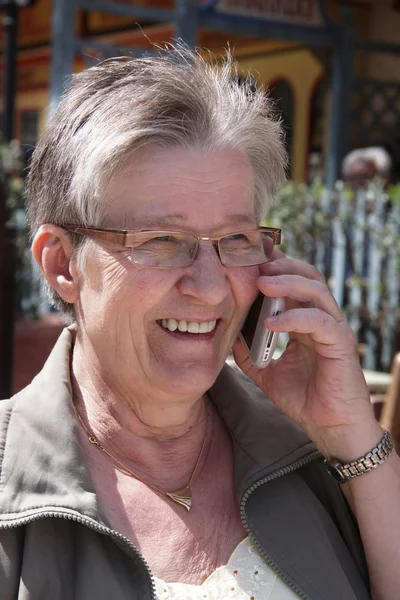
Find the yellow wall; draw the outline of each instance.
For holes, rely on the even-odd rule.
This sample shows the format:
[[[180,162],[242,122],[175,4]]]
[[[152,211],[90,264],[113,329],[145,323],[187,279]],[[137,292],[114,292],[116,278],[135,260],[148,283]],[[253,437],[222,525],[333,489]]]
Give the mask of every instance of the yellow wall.
[[[298,181],[304,181],[306,177],[306,163],[310,133],[310,102],[317,83],[322,76],[324,71],[320,63],[309,50],[305,49],[298,50],[276,55],[275,54],[243,59],[239,59],[240,68],[246,71],[250,70],[262,84],[267,86],[277,80],[284,79],[290,83],[293,91],[294,101],[293,140],[292,157],[292,178]]]

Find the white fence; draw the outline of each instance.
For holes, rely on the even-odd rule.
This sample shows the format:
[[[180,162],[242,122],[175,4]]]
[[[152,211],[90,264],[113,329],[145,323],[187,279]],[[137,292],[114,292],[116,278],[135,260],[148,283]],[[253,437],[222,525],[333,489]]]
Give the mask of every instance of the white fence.
[[[393,186],[389,192],[384,191],[378,182],[371,184],[368,190],[358,190],[355,194],[346,189],[339,181],[335,190],[330,192],[317,183],[309,187],[291,183],[280,191],[266,221],[271,226],[282,227],[283,249],[290,256],[303,259],[313,264],[324,274],[337,301],[349,320],[363,351],[363,368],[373,370],[390,370],[391,361],[400,337],[400,312],[399,308],[400,286],[400,186]]]

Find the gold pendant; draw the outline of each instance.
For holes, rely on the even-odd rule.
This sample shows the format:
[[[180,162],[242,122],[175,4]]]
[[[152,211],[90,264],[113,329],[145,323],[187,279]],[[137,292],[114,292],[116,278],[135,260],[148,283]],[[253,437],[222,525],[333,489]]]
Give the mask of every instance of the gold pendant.
[[[192,501],[192,497],[191,492],[189,486],[184,488],[180,489],[173,492],[165,492],[166,497],[167,496],[176,503],[185,507],[190,512]]]

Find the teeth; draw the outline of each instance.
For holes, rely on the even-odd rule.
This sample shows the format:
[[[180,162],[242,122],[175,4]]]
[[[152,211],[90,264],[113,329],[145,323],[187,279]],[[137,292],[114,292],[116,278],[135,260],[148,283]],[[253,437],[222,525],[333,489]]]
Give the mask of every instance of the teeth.
[[[178,330],[182,332],[188,332],[193,334],[202,333],[208,333],[212,331],[215,327],[217,321],[215,320],[208,322],[204,322],[200,323],[196,322],[188,322],[184,320],[166,319],[162,319],[161,323],[163,327],[173,332],[174,331]]]
[[[188,327],[188,323],[186,321],[180,320],[178,323],[178,330],[182,332],[186,332]]]
[[[191,333],[195,333],[195,334],[199,333],[200,326],[199,323],[195,322],[189,322],[187,329],[188,332]]]
[[[174,331],[178,328],[178,322],[174,319],[167,319],[169,320],[165,321],[166,325],[165,326],[166,328],[173,332]],[[164,319],[163,321],[163,327],[164,325]]]

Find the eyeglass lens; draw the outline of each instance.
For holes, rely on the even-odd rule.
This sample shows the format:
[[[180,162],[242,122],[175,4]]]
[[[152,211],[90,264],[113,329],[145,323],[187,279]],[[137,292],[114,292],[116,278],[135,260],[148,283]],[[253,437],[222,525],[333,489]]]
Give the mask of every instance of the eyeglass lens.
[[[198,239],[189,234],[162,232],[155,236],[153,232],[141,232],[136,236],[135,245],[132,249],[132,259],[137,264],[156,267],[182,267],[190,265],[198,247]],[[243,232],[225,236],[220,239],[219,247],[221,262],[226,266],[249,266],[261,264],[268,261],[271,257],[274,244],[272,232],[252,231],[254,232]]]

